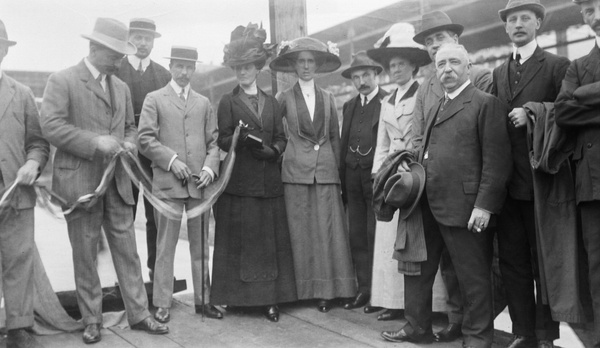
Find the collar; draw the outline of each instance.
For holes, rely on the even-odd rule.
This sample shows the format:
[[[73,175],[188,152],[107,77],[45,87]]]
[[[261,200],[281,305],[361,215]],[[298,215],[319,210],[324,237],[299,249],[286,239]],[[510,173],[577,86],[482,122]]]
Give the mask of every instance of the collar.
[[[314,79],[313,79],[309,81],[305,81],[301,79],[298,80],[299,85],[302,90],[314,90],[315,86],[315,84]]]
[[[377,87],[367,95],[366,94],[367,102],[367,103],[371,101],[379,92],[379,86],[375,86]],[[365,99],[362,97],[366,97],[362,94],[359,95],[361,95],[361,99]]]
[[[141,60],[143,72],[144,71],[145,71],[149,65],[151,61],[149,57],[149,56],[143,59],[141,59],[135,55],[129,55],[128,54],[127,59],[131,66],[136,70],[138,69]]]
[[[182,87],[180,86],[172,79],[169,84],[171,86],[178,96],[181,92]],[[184,88],[183,86],[184,91],[184,95],[187,100],[189,93],[191,84],[189,82]]]
[[[513,59],[516,59],[516,53],[520,53],[521,57],[521,61],[519,62],[522,64],[526,61],[531,57],[532,57],[538,45],[536,39],[533,39],[532,41],[521,47],[518,47],[513,45]]]
[[[94,78],[95,79],[97,79],[100,74],[101,74],[95,66],[89,61],[88,57],[84,57],[84,62],[87,67]],[[105,81],[106,77],[106,74],[102,74],[102,81]]]
[[[249,88],[245,88],[240,85],[240,87],[246,94],[251,95],[257,95],[258,93],[257,85],[255,80]]]
[[[414,80],[411,76],[410,80],[405,83],[405,84],[398,86],[396,95],[395,104],[399,104],[398,103],[402,98],[404,95],[412,85],[414,82]]]
[[[457,89],[454,91],[450,93],[445,93],[449,98],[451,100],[455,99],[471,82],[468,78],[467,81]]]

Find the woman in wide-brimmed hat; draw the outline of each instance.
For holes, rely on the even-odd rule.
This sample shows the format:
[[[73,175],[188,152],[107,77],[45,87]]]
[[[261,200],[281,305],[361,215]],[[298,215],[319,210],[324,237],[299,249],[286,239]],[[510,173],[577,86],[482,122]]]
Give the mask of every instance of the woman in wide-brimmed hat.
[[[270,63],[271,70],[283,72],[295,72],[299,79],[298,83],[278,96],[283,114],[287,121],[288,143],[283,157],[282,174],[294,260],[298,299],[319,299],[318,308],[324,313],[332,307],[331,299],[354,296],[356,292],[356,282],[351,257],[346,221],[342,201],[338,168],[339,160],[339,128],[336,105],[332,94],[316,86],[314,80],[315,74],[331,72],[339,68],[341,64],[334,44],[327,45],[313,38],[304,37],[280,44],[279,56]]]
[[[219,130],[218,146],[225,151],[229,151],[236,125],[245,125],[238,144],[236,159],[228,186],[215,205],[216,226],[213,265],[212,303],[231,307],[244,306],[262,306],[269,321],[278,321],[279,314],[278,303],[297,300],[292,255],[281,178],[277,160],[286,147],[286,141],[279,105],[275,98],[257,88],[256,79],[271,54],[272,47],[265,45],[266,31],[254,24],[246,26],[238,26],[232,33],[230,43],[225,46],[224,64],[232,68],[235,72],[238,84],[231,93],[224,95],[220,102],[217,114]]]

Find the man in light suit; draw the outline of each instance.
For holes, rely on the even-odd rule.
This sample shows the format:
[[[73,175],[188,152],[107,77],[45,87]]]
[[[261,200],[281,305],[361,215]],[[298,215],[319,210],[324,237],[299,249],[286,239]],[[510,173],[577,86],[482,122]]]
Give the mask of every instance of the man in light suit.
[[[89,55],[77,65],[51,75],[44,93],[41,115],[41,123],[43,134],[57,149],[54,159],[53,190],[69,203],[75,202],[79,197],[93,192],[100,184],[107,162],[120,151],[136,151],[135,143],[137,134],[132,109],[130,93],[126,84],[113,76],[124,54],[133,54],[136,48],[127,42],[128,30],[124,24],[113,19],[98,18],[91,35],[81,35],[90,41]],[[169,328],[154,321],[148,310],[147,296],[142,280],[139,257],[136,248],[133,220],[131,183],[122,166],[117,164],[113,178],[108,183],[107,191],[94,205],[77,208],[66,216],[69,237],[72,245],[76,287],[79,307],[85,327],[83,339],[86,344],[101,341],[100,329],[102,321],[102,290],[96,268],[97,249],[102,227],[107,237],[131,329],[143,330],[153,334],[166,334]]]
[[[421,200],[427,259],[421,265],[421,276],[405,276],[405,313],[408,323],[398,331],[386,331],[381,334],[386,340],[393,341],[429,342],[433,340],[431,315],[432,287],[442,251],[446,247],[455,267],[459,285],[463,295],[464,317],[462,324],[463,347],[489,348],[492,344],[493,334],[493,310],[491,280],[492,237],[487,229],[490,224],[491,215],[499,213],[505,198],[506,185],[511,171],[510,145],[505,124],[505,108],[498,99],[477,89],[469,79],[470,65],[468,55],[464,47],[457,44],[445,44],[437,52],[435,61],[438,76],[445,91],[444,96],[426,116],[428,121],[425,130],[424,145],[419,156],[426,171],[425,191]]]
[[[360,51],[354,57],[349,68],[342,72],[342,76],[351,80],[359,94],[345,103],[343,107],[343,122],[341,138],[340,177],[342,184],[342,196],[347,205],[351,251],[358,284],[358,293],[352,301],[344,305],[345,310],[365,306],[370,299],[373,253],[376,222],[372,205],[373,192],[371,178],[371,172],[376,145],[381,101],[388,93],[378,87],[378,76],[383,69],[380,65],[368,57],[365,51]],[[365,307],[365,312],[371,312],[371,307]]]
[[[198,54],[195,48],[172,46],[170,68],[172,79],[167,86],[148,94],[144,103],[140,119],[138,143],[142,154],[153,162],[153,190],[172,208],[181,212],[185,209],[189,211],[200,205],[203,197],[202,189],[213,181],[219,170],[219,158],[217,121],[209,100],[191,89],[190,81],[195,70]],[[153,303],[157,308],[155,318],[160,322],[168,322],[170,318],[170,308],[172,303],[174,260],[175,251],[181,225],[181,219],[174,220],[157,213],[158,228],[156,270],[154,281]],[[208,245],[206,231],[202,232],[202,218],[198,216],[187,220],[196,308],[197,313],[203,312],[210,318],[221,319],[223,314],[213,306],[208,304],[210,284],[208,268]],[[198,175],[197,179],[193,179],[192,174]]]
[[[0,140],[0,192],[16,181],[18,185],[9,206],[3,207],[0,211],[0,251],[2,266],[2,281],[6,316],[7,340],[7,347],[37,347],[35,340],[28,331],[34,324],[33,301],[33,290],[34,277],[33,273],[34,253],[34,210],[36,195],[32,186],[48,160],[49,145],[42,137],[38,117],[38,113],[31,90],[0,71]],[[8,48],[17,42],[8,40],[4,23],[0,20],[0,65],[8,52]]]

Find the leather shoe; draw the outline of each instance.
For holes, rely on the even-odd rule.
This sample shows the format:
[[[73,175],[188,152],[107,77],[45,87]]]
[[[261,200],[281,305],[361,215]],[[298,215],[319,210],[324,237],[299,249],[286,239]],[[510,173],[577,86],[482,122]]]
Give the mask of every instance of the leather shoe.
[[[385,309],[386,308],[373,306],[369,305],[366,305],[363,310],[364,310],[364,313],[369,314],[373,313],[378,312]]]
[[[98,342],[101,340],[100,325],[101,324],[96,323],[94,324],[90,324],[85,327],[82,337],[85,344],[90,344]]]
[[[537,348],[537,341],[536,337],[532,336],[523,336],[515,335],[513,339],[507,347],[508,348]]]
[[[371,294],[367,294],[359,292],[353,300],[348,303],[344,304],[344,309],[353,309],[365,306],[368,302]]]
[[[279,316],[279,310],[277,306],[275,305],[271,305],[273,306],[267,306],[265,309],[265,315],[268,320],[272,322],[278,322]]]
[[[424,343],[433,343],[433,335],[429,332],[424,333],[420,335],[415,333],[410,334],[406,332],[405,327],[397,331],[382,331],[381,336],[386,340],[392,342],[401,342]]]
[[[434,334],[434,340],[438,342],[449,342],[453,341],[462,336],[461,325],[462,324],[450,323],[444,329]]]
[[[323,299],[318,301],[318,305],[317,306],[319,311],[325,313],[329,311],[331,309],[332,305],[330,300],[325,300]]]
[[[223,318],[223,314],[214,306],[210,304],[206,304],[202,305],[195,305],[195,310],[196,314],[202,314],[203,312],[203,307],[204,309],[204,313],[206,317],[214,319],[221,319]]]
[[[539,340],[537,344],[537,347],[540,348],[553,348],[555,347],[552,340]]]
[[[402,311],[398,309],[387,309],[377,317],[378,322],[379,321],[388,321],[402,318]]]
[[[161,323],[166,323],[170,321],[170,309],[168,308],[159,307],[155,313],[154,316],[155,320]]]
[[[33,336],[24,328],[20,328],[18,329],[14,329],[8,330],[6,342],[6,347],[11,348],[37,348],[42,346],[37,342]]]
[[[157,335],[166,334],[169,332],[168,326],[157,322],[150,316],[137,323],[130,326],[131,330],[139,330],[144,331],[148,333]]]

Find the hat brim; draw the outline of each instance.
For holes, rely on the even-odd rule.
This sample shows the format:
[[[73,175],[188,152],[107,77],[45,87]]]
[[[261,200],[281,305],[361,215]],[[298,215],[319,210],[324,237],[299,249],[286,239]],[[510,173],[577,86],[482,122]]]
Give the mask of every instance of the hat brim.
[[[1,38],[0,39],[0,45],[4,45],[9,47],[12,46],[16,45],[16,42],[14,41],[9,40]]]
[[[416,172],[420,178],[419,187],[418,193],[416,198],[412,204],[408,209],[400,209],[400,218],[405,221],[411,214],[419,203],[424,190],[426,178],[426,173],[424,167],[420,163],[416,162],[412,162],[408,164],[408,165],[412,172]]]
[[[296,73],[294,66],[289,62],[293,62],[293,57],[298,53],[304,51],[312,52],[317,60],[323,60],[323,63],[317,68],[316,73],[328,73],[337,70],[342,65],[339,57],[331,53],[313,50],[299,50],[295,51],[289,52],[274,58],[269,65],[270,69],[274,71]]]
[[[434,27],[420,32],[413,37],[413,41],[425,46],[425,38],[433,33],[445,30],[449,30],[455,33],[460,37],[464,30],[463,26],[459,24],[447,24],[435,27]]]
[[[503,9],[498,11],[500,17],[503,22],[506,22],[506,18],[509,13],[516,11],[528,9],[533,11],[535,13],[543,20],[545,16],[545,8],[543,5],[539,4],[531,3],[533,4],[525,4],[517,6],[507,9]]]
[[[266,55],[260,55],[262,56],[258,56],[246,59],[231,59],[223,63],[225,66],[232,67],[232,68],[238,66],[254,63],[261,61],[265,61],[268,59]]]
[[[162,35],[159,33],[155,31],[150,29],[132,28],[133,29],[129,29],[130,34],[132,32],[138,31],[148,33],[150,33],[154,35],[154,38],[160,38]]]
[[[127,55],[132,55],[137,52],[137,48],[132,43],[128,42],[119,41],[107,36],[97,33],[90,34],[92,35],[82,34],[81,36],[86,39],[99,44],[112,50],[119,53]]]
[[[414,63],[419,67],[427,65],[431,62],[428,52],[422,49],[415,47],[388,47],[384,48],[372,49],[367,51],[367,55],[372,59],[384,66],[387,66],[387,62],[394,57],[401,57],[405,58]]]
[[[374,65],[360,65],[356,66],[350,67],[344,70],[341,74],[344,78],[348,79],[352,79],[351,78],[352,73],[356,70],[365,69],[373,69],[375,70],[377,75],[381,73],[384,69],[380,66]]]
[[[164,57],[164,59],[174,60],[178,60],[194,62],[198,63],[201,61],[188,58],[178,57]]]

